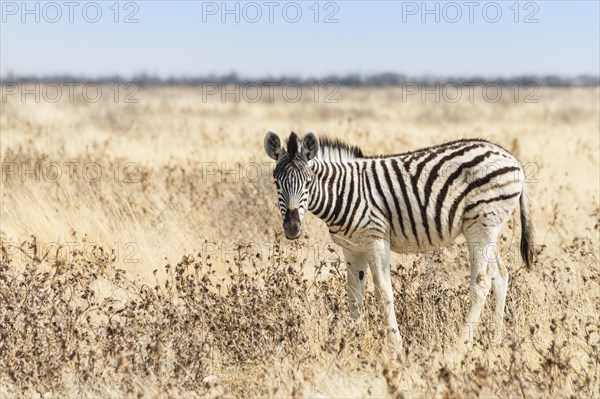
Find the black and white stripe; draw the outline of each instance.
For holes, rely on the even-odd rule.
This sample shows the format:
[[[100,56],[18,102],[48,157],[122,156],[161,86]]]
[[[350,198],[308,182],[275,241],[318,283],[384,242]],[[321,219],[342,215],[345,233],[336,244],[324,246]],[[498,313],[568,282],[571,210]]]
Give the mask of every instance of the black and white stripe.
[[[471,306],[463,335],[467,337],[469,325],[478,322],[485,299],[493,285],[496,302],[496,319],[502,321],[508,277],[495,245],[499,233],[519,203],[521,214],[521,255],[529,268],[532,263],[533,230],[528,211],[524,171],[518,160],[502,147],[480,139],[458,140],[415,151],[391,155],[365,156],[360,148],[325,138],[319,139],[311,132],[301,139],[293,133],[289,136],[287,150],[283,149],[277,135],[269,132],[265,138],[266,153],[278,162],[274,174],[278,190],[280,210],[284,218],[284,229],[288,238],[298,238],[306,209],[326,222],[333,240],[343,247],[348,269],[348,291],[352,314],[357,318],[364,295],[364,268],[369,266],[383,302],[384,315],[395,337],[400,339],[394,312],[389,266],[389,251],[409,252],[430,250],[453,240],[462,233],[469,244],[469,261],[471,268]],[[491,244],[493,258],[487,253]]]
[[[358,148],[348,146],[340,142],[321,139],[321,146],[316,158],[309,164],[316,177],[317,184],[313,185],[309,194],[308,210],[325,221],[333,234],[340,234],[350,241],[356,233],[368,229],[372,235],[388,238],[394,243],[411,243],[422,249],[454,239],[460,232],[464,222],[492,212],[507,201],[513,204],[523,191],[523,170],[518,160],[503,148],[483,140],[460,140],[408,153],[391,155],[367,157]],[[531,258],[524,255],[526,262]]]

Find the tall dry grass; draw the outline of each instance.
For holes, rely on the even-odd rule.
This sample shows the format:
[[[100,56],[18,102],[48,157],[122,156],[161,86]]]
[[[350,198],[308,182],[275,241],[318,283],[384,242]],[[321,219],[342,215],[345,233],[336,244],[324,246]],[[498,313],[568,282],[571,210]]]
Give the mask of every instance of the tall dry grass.
[[[340,89],[337,104],[306,98],[297,103],[267,102],[202,101],[202,94],[194,88],[141,89],[137,104],[116,103],[107,97],[96,103],[62,101],[56,104],[12,99],[2,104],[1,127],[2,184],[0,294],[0,396],[172,396],[415,397],[599,396],[600,226],[599,89],[540,89],[536,103],[514,102],[507,94],[497,103],[465,98],[455,103],[413,97],[404,102],[399,89]],[[309,216],[300,242],[282,240],[275,191],[268,179],[273,166],[263,153],[262,140],[267,129],[282,133],[314,130],[360,144],[366,153],[399,152],[462,137],[484,137],[513,151],[529,168],[531,213],[537,232],[537,259],[532,272],[524,270],[517,255],[519,226],[517,214],[503,233],[501,246],[512,277],[507,303],[506,334],[497,337],[487,310],[472,353],[456,352],[452,349],[467,306],[468,270],[464,246],[459,242],[438,253],[393,256],[395,306],[407,351],[396,357],[385,341],[372,293],[367,296],[365,320],[359,327],[351,325],[345,303],[345,267],[322,222]]]

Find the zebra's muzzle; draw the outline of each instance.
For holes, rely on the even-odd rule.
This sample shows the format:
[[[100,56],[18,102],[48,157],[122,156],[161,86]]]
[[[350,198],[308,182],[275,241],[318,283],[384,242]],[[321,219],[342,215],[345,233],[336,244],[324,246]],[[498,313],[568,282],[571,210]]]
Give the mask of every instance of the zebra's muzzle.
[[[284,231],[287,239],[296,239],[300,236],[301,228],[301,223],[298,210],[297,208],[293,209],[288,209],[285,215],[283,226]]]

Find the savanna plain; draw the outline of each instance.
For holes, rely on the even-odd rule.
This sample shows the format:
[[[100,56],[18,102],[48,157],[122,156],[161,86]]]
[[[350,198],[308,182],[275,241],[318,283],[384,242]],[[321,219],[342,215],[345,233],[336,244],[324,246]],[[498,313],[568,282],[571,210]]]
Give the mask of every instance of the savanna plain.
[[[251,102],[242,97],[203,96],[201,88],[183,87],[142,88],[126,103],[124,93],[116,100],[113,88],[106,87],[97,103],[78,95],[53,102],[15,95],[3,99],[0,119],[2,170],[0,227],[2,246],[0,269],[0,397],[600,397],[600,254],[600,92],[598,88],[541,88],[527,100],[507,87],[495,103],[478,91],[452,102],[418,94],[406,97],[401,88],[340,88],[333,97],[307,89],[297,103],[276,97]],[[397,354],[386,340],[370,281],[362,324],[352,325],[347,307],[345,266],[340,248],[330,241],[325,224],[309,214],[300,240],[290,242],[283,237],[271,173],[274,165],[263,151],[263,138],[268,129],[283,135],[312,131],[359,145],[366,154],[399,153],[460,138],[484,138],[506,147],[526,166],[532,219],[536,232],[536,257],[532,270],[527,270],[518,256],[520,229],[518,210],[503,231],[499,245],[511,278],[503,333],[490,324],[492,303],[489,299],[471,351],[456,345],[468,304],[469,271],[464,240],[427,254],[394,255],[391,264],[396,310],[405,348]]]

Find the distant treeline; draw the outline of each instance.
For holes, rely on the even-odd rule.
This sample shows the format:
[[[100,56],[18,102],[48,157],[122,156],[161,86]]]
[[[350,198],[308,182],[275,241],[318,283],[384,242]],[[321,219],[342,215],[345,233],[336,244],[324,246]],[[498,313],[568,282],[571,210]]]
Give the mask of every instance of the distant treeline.
[[[64,75],[57,75],[40,77],[34,76],[16,76],[10,75],[0,78],[1,83],[5,84],[14,83],[75,83],[92,82],[100,84],[127,83],[134,83],[142,87],[167,86],[188,86],[197,87],[208,84],[245,84],[268,85],[277,84],[281,85],[290,84],[303,86],[332,84],[349,87],[377,87],[400,86],[404,84],[413,84],[431,86],[438,84],[481,85],[492,84],[506,87],[516,85],[532,85],[551,87],[595,87],[600,85],[600,76],[585,75],[574,77],[564,77],[552,75],[543,76],[525,75],[508,78],[493,78],[476,76],[466,77],[414,77],[397,73],[383,73],[367,75],[352,74],[346,75],[332,75],[316,78],[303,78],[292,76],[269,77],[256,79],[241,77],[234,73],[224,75],[211,75],[192,77],[177,77],[163,78],[142,74],[127,78],[118,75],[99,77]]]

